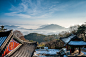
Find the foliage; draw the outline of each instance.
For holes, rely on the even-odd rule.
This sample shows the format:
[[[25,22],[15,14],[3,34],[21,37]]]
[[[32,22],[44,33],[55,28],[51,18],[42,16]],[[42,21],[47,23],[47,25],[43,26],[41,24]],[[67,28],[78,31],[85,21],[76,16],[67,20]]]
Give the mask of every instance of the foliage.
[[[77,35],[80,39],[81,38],[86,41],[85,36],[86,24],[81,24],[83,25],[79,25],[71,26],[70,29],[70,33]]]
[[[39,42],[40,43],[45,41],[43,39],[47,36],[45,35],[35,33],[31,33],[29,34],[24,36],[25,39],[31,40]]]
[[[47,42],[48,42],[49,38],[48,40],[48,37],[45,37],[43,40]]]
[[[45,46],[46,46],[51,49],[54,49],[63,47],[64,45],[61,40],[52,40],[54,41],[46,42]]]
[[[85,33],[86,27],[86,25],[82,24],[84,25],[79,26],[77,32],[78,34],[82,34]]]
[[[37,42],[37,45],[39,45],[39,42]]]
[[[43,42],[48,42],[58,38],[57,35],[53,34],[54,35],[46,35],[35,33],[31,33],[29,34],[24,36],[25,39],[36,41],[40,43]]]
[[[85,24],[80,26],[80,25],[75,25],[75,26],[72,26],[70,27],[70,31],[63,31],[59,33],[58,35],[53,34],[53,35],[42,35],[42,34],[37,34],[37,33],[30,33],[31,34],[25,35],[24,37],[29,40],[37,41],[38,42],[38,46],[44,47],[43,46],[48,46],[49,48],[60,48],[64,46],[64,43],[59,38],[61,37],[68,37],[69,35],[74,34],[78,36],[84,34],[84,36],[85,36],[86,25]],[[41,43],[41,42],[46,42],[46,43]],[[81,38],[83,38],[82,36]],[[85,40],[85,37],[84,37]],[[41,44],[40,43],[41,43]]]
[[[44,41],[48,42],[54,40],[56,38],[53,36],[48,36],[44,38]]]
[[[42,43],[42,44],[37,45],[43,47],[46,45]]]
[[[30,42],[33,42],[33,40],[30,40]]]
[[[70,35],[72,33],[70,33],[66,31],[63,31],[58,34],[59,38],[62,37],[66,37]]]
[[[83,38],[84,41],[86,41],[85,30],[86,32],[86,24],[81,24],[83,25],[79,26],[77,32],[76,31],[77,35],[81,38]],[[82,37],[80,37],[80,36],[81,36]]]
[[[75,26],[70,26],[70,30],[69,28],[70,32],[70,33],[75,34],[77,32],[79,25],[73,25]]]

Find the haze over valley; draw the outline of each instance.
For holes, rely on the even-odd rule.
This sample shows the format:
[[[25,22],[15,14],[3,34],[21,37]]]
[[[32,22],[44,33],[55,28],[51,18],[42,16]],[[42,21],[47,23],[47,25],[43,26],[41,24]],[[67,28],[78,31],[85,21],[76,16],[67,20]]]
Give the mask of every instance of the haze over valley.
[[[86,20],[86,1],[84,0],[78,0],[80,1],[74,0],[65,0],[67,1],[61,0],[0,0],[0,26],[3,25],[6,27],[4,28],[10,29],[17,30],[21,31],[24,35],[31,33],[36,33],[48,35],[51,34],[57,34],[62,31],[67,31],[70,29],[68,29],[70,26],[79,25],[83,24]]]
[[[17,30],[21,31],[24,35],[31,33],[37,33],[46,35],[57,34],[62,31],[68,31],[69,29],[56,24],[52,24],[42,25],[31,25],[27,24],[29,25],[4,25],[6,29],[11,30],[9,29]],[[36,27],[35,28],[35,29],[32,28]]]

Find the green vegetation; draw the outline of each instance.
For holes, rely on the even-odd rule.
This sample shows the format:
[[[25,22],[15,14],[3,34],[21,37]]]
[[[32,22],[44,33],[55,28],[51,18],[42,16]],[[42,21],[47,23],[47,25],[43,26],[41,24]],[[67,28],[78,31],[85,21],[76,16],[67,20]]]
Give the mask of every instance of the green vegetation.
[[[45,47],[43,46],[48,46],[48,48],[56,48],[54,49],[59,48],[60,48],[64,47],[64,43],[58,38],[63,37],[67,37],[72,34],[74,34],[78,36],[78,37],[84,39],[82,40],[86,41],[85,30],[86,32],[86,24],[81,24],[83,25],[79,25],[71,26],[69,30],[70,31],[63,31],[58,34],[59,35],[52,34],[54,35],[46,35],[35,33],[31,33],[27,35],[24,36],[24,37],[32,42],[32,40],[35,41],[37,41],[38,46]]]
[[[44,44],[39,44],[38,46],[44,47],[46,45]]]
[[[30,40],[30,42],[33,42],[33,40]]]
[[[82,24],[82,25],[78,27],[78,29],[76,33],[81,39],[82,37],[85,42],[86,40],[86,35],[85,37],[86,31],[86,24]]]
[[[47,36],[45,35],[44,35],[36,33],[31,33],[29,34],[24,36],[25,39],[30,40],[36,41],[40,43],[45,41],[43,39]]]
[[[53,36],[48,36],[44,38],[44,41],[47,42],[54,40],[56,38]]]
[[[57,35],[53,34],[54,35],[46,35],[35,33],[31,33],[29,34],[24,36],[25,39],[30,40],[37,41],[39,43],[44,42],[48,42],[58,38]]]

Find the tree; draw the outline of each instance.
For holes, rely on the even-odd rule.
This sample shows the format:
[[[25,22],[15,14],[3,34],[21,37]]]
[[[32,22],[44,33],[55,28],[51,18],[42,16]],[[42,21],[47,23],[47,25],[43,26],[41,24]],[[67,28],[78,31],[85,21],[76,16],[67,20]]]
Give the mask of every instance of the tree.
[[[85,33],[86,28],[85,25],[82,25],[78,27],[77,33],[81,34]]]
[[[69,33],[75,34],[76,34],[76,33],[78,29],[79,25],[73,25],[75,26],[70,26],[69,31],[71,32]]]
[[[30,40],[30,42],[33,42],[33,40]]]
[[[55,39],[54,36],[49,36],[49,41],[51,41]]]
[[[83,34],[86,42],[85,34],[86,28],[86,24],[82,24],[82,25],[78,27],[77,34],[78,36]]]
[[[55,37],[50,35],[50,36],[45,37],[44,40],[45,41],[47,41],[45,42],[51,41],[55,39]]]
[[[59,37],[66,37],[70,35],[72,33],[66,32],[68,31],[63,31],[58,34]]]
[[[44,41],[48,42],[49,40],[47,36],[46,38],[45,36]]]

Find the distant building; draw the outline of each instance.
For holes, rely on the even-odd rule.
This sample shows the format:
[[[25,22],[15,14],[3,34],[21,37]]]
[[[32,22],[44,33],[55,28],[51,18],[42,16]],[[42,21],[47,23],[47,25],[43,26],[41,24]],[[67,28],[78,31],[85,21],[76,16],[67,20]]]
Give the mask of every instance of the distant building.
[[[63,38],[59,38],[65,43],[64,46],[66,46],[66,47],[68,51],[68,47],[70,47],[69,50],[70,48],[70,53],[72,53],[76,50],[73,48],[77,48],[75,47],[79,48],[79,55],[81,51],[81,49],[80,48],[84,46],[86,46],[86,42],[84,41],[80,38],[79,38],[75,35],[71,35],[71,36]]]

